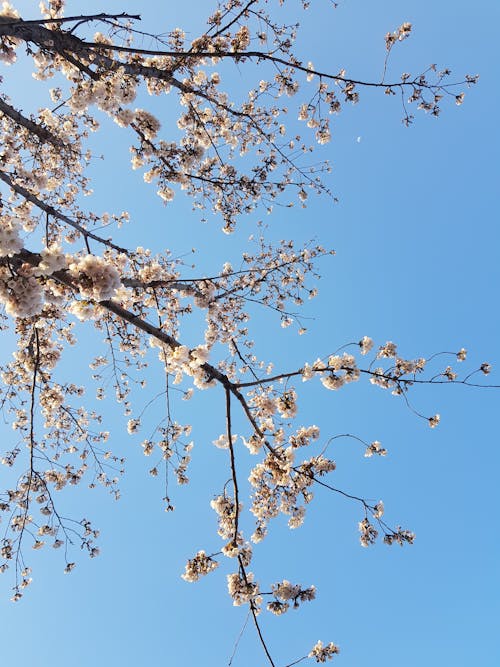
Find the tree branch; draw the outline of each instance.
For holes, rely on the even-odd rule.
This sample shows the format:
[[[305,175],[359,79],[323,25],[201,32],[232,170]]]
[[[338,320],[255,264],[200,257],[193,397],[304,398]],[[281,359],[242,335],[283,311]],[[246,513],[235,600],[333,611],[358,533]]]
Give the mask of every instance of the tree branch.
[[[0,112],[7,116],[16,123],[27,129],[30,133],[34,134],[43,142],[47,142],[58,148],[71,148],[71,146],[58,137],[54,135],[48,130],[32,120],[27,118],[0,97]]]
[[[233,486],[235,509],[234,523],[233,542],[234,547],[237,548],[238,525],[239,519],[239,494],[237,477],[235,455],[232,440],[231,415],[231,387],[225,387],[226,407],[226,430],[228,441],[228,445],[230,456],[230,462]]]
[[[13,20],[3,16],[0,17],[0,24],[7,26],[32,25],[55,24],[61,24],[69,22],[84,22],[99,21],[124,19],[135,20],[141,20],[141,16],[138,14],[129,14],[125,13],[115,14],[99,13],[101,14],[72,16],[68,17],[51,18],[28,20],[21,19]]]
[[[0,179],[4,181],[12,190],[45,212],[72,227],[82,234],[85,238],[94,240],[121,253],[128,254],[128,250],[113,243],[108,239],[105,239],[93,233],[86,229],[76,221],[61,213],[52,206],[47,204],[37,197],[24,187],[14,182],[9,174],[0,170]]]

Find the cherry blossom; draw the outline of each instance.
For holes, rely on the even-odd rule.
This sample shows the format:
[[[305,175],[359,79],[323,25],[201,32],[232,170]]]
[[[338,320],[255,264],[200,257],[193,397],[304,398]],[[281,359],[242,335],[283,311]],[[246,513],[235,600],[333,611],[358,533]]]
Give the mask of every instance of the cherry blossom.
[[[482,386],[472,375],[491,373],[489,362],[460,375],[453,364],[466,361],[467,350],[407,359],[394,342],[375,341],[367,335],[319,357],[315,351],[296,368],[278,369],[255,352],[254,309],[265,311],[277,336],[295,327],[302,335],[301,306],[318,294],[319,261],[334,257],[334,251],[312,242],[302,246],[290,239],[270,242],[263,223],[254,224],[245,251],[200,274],[171,249],[121,247],[120,226],[134,223],[127,211],[98,213],[92,209],[91,135],[111,125],[129,142],[130,166],[168,208],[178,196],[188,196],[201,219],[215,213],[224,233],[230,234],[256,211],[271,213],[275,204],[306,206],[311,194],[330,195],[327,162],[309,166],[306,155],[330,142],[338,113],[361,100],[367,86],[403,98],[404,123],[413,121],[407,104],[438,116],[441,100],[464,101],[463,89],[477,82],[472,74],[455,83],[447,69],[432,68],[391,81],[369,82],[338,72],[322,72],[296,51],[297,25],[280,25],[266,0],[226,0],[208,17],[206,32],[192,40],[180,27],[151,39],[152,49],[145,48],[135,13],[65,16],[65,0],[40,2],[41,18],[22,19],[12,3],[4,1],[0,11],[0,62],[14,70],[20,53],[32,61],[34,78],[47,84],[47,94],[30,116],[4,94],[0,94],[2,208],[0,212],[0,303],[5,314],[1,326],[14,332],[17,342],[10,360],[1,369],[0,400],[15,432],[0,461],[12,475],[0,500],[6,531],[0,542],[0,572],[13,572],[13,600],[18,602],[31,582],[31,553],[51,546],[61,552],[65,574],[77,565],[68,557],[74,541],[92,558],[99,554],[99,532],[87,518],[67,519],[59,510],[58,491],[86,484],[92,489],[101,485],[117,500],[126,460],[112,452],[105,408],[98,413],[89,394],[102,401],[115,399],[123,409],[124,431],[143,449],[151,477],[165,477],[164,509],[174,511],[167,479],[173,475],[179,485],[188,485],[194,443],[190,425],[174,421],[176,399],[189,400],[196,391],[222,390],[220,429],[206,437],[228,478],[207,501],[214,511],[214,542],[188,559],[182,578],[189,583],[225,567],[228,594],[235,606],[247,605],[268,662],[274,664],[257,619],[266,610],[278,616],[316,598],[316,587],[290,583],[287,579],[266,585],[253,563],[253,548],[265,539],[276,517],[285,516],[291,530],[301,527],[318,486],[358,506],[362,514],[358,524],[361,545],[368,548],[380,538],[385,544],[412,544],[415,534],[400,526],[391,528],[382,499],[375,504],[334,486],[336,466],[329,449],[336,438],[349,438],[366,458],[387,456],[379,440],[367,441],[355,434],[323,434],[318,426],[301,422],[301,387],[338,392],[365,381],[393,395],[433,429],[439,425],[441,415],[425,416],[412,403],[415,384],[458,384]],[[89,330],[96,330],[105,343],[89,362],[95,386],[81,386],[62,377],[60,361],[66,347],[77,346]],[[165,419],[153,427],[134,399],[147,385],[148,371],[164,381]],[[386,62],[398,43],[409,37],[413,26],[406,22],[385,34]],[[244,97],[225,84],[232,67],[250,72]],[[323,663],[340,652],[336,644],[317,642],[307,656]],[[177,119],[174,130],[146,106],[152,95]],[[301,133],[294,131],[291,116],[300,120]]]

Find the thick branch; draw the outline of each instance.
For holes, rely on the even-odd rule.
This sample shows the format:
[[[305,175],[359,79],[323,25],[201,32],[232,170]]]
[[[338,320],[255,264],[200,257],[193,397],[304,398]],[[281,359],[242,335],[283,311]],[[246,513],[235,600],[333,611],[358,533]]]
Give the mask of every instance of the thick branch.
[[[35,134],[43,142],[47,142],[58,148],[69,148],[69,146],[61,139],[52,134],[50,131],[32,120],[27,118],[0,97],[0,112],[7,116],[16,123],[28,130],[31,134]]]
[[[12,190],[45,212],[72,227],[82,234],[87,239],[91,239],[103,244],[121,253],[128,254],[127,250],[113,243],[109,240],[92,233],[86,229],[76,221],[61,213],[58,210],[44,202],[24,187],[14,182],[9,174],[0,170],[0,179],[4,181]]]
[[[124,19],[135,20],[141,20],[141,16],[124,13],[116,14],[99,13],[101,14],[87,15],[83,15],[55,18],[46,18],[31,20],[27,20],[19,19],[13,20],[6,17],[0,17],[0,24],[7,26],[29,25],[52,24],[61,24],[69,22],[83,22],[100,21]]]
[[[83,57],[110,71],[121,67],[128,74],[167,81],[183,93],[195,93],[203,98],[207,97],[200,91],[194,91],[188,86],[174,77],[170,71],[140,64],[117,61],[101,53],[103,51],[163,57],[169,57],[179,60],[193,58],[213,58],[230,59],[239,62],[246,58],[266,61],[325,79],[341,83],[368,87],[401,88],[414,87],[434,89],[436,85],[445,89],[446,85],[426,83],[419,76],[412,80],[400,81],[392,83],[372,82],[349,78],[311,69],[292,59],[282,58],[274,54],[261,51],[187,51],[183,52],[167,50],[148,49],[83,41],[69,32],[53,31],[48,29],[36,22],[19,21],[0,23],[0,36],[8,36],[37,44],[42,49],[59,54],[64,57],[69,52]]]
[[[324,71],[312,69],[303,65],[298,61],[290,60],[262,51],[219,51],[215,50],[199,51],[176,51],[152,49],[146,49],[78,40],[81,47],[86,47],[91,54],[95,50],[104,50],[143,55],[181,59],[216,58],[234,60],[238,63],[247,58],[262,61],[266,61],[302,72],[307,75],[313,75],[323,79],[331,80],[340,83],[351,84],[365,87],[404,88],[418,86],[422,88],[434,88],[435,84],[427,84],[421,80],[420,76],[410,80],[392,82],[392,83],[368,81],[344,77],[339,74],[334,74]],[[144,76],[150,75],[163,80],[165,72],[153,67],[138,66],[145,71]],[[468,82],[462,81],[446,85],[438,84],[440,88],[450,87]],[[172,77],[172,83],[182,90],[183,84]],[[127,68],[128,63],[120,63],[120,66]]]
[[[122,285],[126,287],[145,290],[161,288],[186,292],[195,296],[201,297],[204,295],[192,285],[192,282],[207,280],[205,278],[180,280],[154,280],[149,282],[145,282],[137,279],[123,277],[121,280]],[[36,253],[24,248],[13,256],[8,258],[0,258],[0,264],[4,264],[7,262],[11,264],[18,259],[29,264],[34,267],[38,266],[42,260],[42,254]]]
[[[114,301],[107,300],[105,301],[100,301],[99,305],[141,330],[173,349],[180,347],[182,345],[176,339],[155,326],[124,308]],[[211,379],[215,379],[225,387],[231,388],[232,384],[227,376],[210,364],[204,363],[201,367],[208,375]]]

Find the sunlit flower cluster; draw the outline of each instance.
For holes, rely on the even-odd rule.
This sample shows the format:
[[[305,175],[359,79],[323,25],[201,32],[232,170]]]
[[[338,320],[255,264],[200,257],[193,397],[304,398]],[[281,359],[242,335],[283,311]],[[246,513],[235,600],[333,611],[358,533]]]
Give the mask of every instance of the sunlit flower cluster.
[[[224,539],[228,539],[233,538],[235,529],[236,509],[234,501],[227,496],[220,495],[211,501],[210,505],[218,515],[218,534]],[[240,505],[239,512],[242,509]]]
[[[378,536],[378,532],[375,528],[370,522],[368,518],[364,518],[363,520],[359,522],[358,526],[360,533],[360,542],[361,546],[366,547],[372,544],[374,544]]]
[[[239,606],[251,602],[257,609],[260,605],[262,600],[259,594],[259,587],[258,583],[254,581],[254,576],[252,572],[247,572],[244,577],[239,573],[232,573],[227,576],[228,588],[229,594],[233,600],[234,606]]]
[[[319,663],[323,663],[332,658],[332,657],[340,652],[339,648],[331,642],[325,645],[320,641],[318,641],[313,648],[309,654],[309,657],[314,658]]]
[[[121,284],[120,276],[116,267],[111,264],[104,259],[94,255],[85,255],[69,265],[69,269],[83,298],[99,301],[111,299]]]
[[[281,615],[290,609],[290,602],[292,602],[294,608],[298,608],[301,602],[314,600],[316,596],[316,590],[314,586],[303,589],[300,585],[292,584],[287,580],[283,580],[282,582],[272,585],[271,589],[275,599],[267,604],[267,609],[276,615]]]
[[[380,445],[382,444],[378,441],[374,441],[366,448],[364,456],[368,458],[374,455],[383,456],[387,456],[387,450]]]
[[[27,317],[39,313],[42,308],[42,302],[43,292],[41,286],[35,278],[29,275],[20,275],[10,276],[8,272],[4,269],[0,268],[0,302],[4,304],[6,312],[13,317]]]
[[[61,248],[61,246],[57,244],[53,244],[47,248],[44,248],[40,254],[41,259],[34,271],[34,275],[51,275],[56,272],[66,268],[67,264],[67,259]]]
[[[185,568],[185,572],[182,576],[183,579],[188,582],[193,582],[198,581],[200,577],[204,576],[211,572],[218,567],[218,563],[210,557],[206,555],[205,551],[200,550],[193,559],[188,560]]]
[[[2,215],[0,218],[0,257],[11,256],[21,250],[24,245],[20,236],[20,227],[16,220],[7,215]]]
[[[387,50],[391,49],[395,42],[402,41],[410,36],[412,28],[411,23],[405,21],[398,29],[391,33],[387,33],[385,37],[386,46]]]

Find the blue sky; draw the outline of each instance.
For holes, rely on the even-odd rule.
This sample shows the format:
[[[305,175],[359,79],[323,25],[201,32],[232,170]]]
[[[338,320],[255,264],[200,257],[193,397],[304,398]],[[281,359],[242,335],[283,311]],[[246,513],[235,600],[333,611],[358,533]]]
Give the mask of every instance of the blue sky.
[[[447,103],[439,120],[417,113],[414,127],[402,127],[400,103],[379,93],[360,91],[362,101],[333,120],[333,141],[317,155],[332,160],[333,172],[328,182],[340,202],[334,206],[327,198],[311,198],[307,209],[278,209],[266,220],[271,238],[315,239],[338,253],[321,262],[320,296],[306,307],[308,334],[300,337],[264,312],[254,321],[257,350],[279,368],[295,368],[366,334],[381,344],[393,339],[408,358],[467,347],[472,368],[487,360],[497,367],[500,320],[497,306],[500,266],[497,204],[499,135],[497,126],[498,66],[493,53],[500,8],[494,1],[465,2],[389,1],[382,5],[344,0],[336,11],[320,0],[305,15],[289,3],[289,20],[303,22],[298,52],[317,67],[337,71],[344,66],[353,77],[378,80],[383,65],[385,33],[410,20],[415,28],[412,37],[396,49],[390,66],[397,77],[403,70],[416,72],[435,62],[457,74],[481,74],[478,86],[468,92],[462,108]],[[357,531],[360,509],[337,496],[318,490],[303,527],[292,533],[278,520],[267,540],[255,550],[254,571],[268,584],[281,578],[318,586],[318,600],[280,618],[262,615],[262,625],[277,665],[284,665],[308,652],[317,639],[339,643],[342,653],[334,660],[344,667],[419,667],[423,664],[496,667],[500,661],[497,633],[500,618],[499,541],[496,526],[497,472],[500,461],[496,423],[499,393],[456,386],[423,388],[414,393],[414,405],[425,414],[441,413],[442,423],[434,431],[407,410],[401,400],[361,382],[334,393],[304,384],[300,405],[303,424],[318,423],[324,438],[349,431],[367,440],[380,439],[390,454],[384,459],[365,459],[350,441],[337,441],[332,452],[338,466],[331,482],[349,492],[385,502],[388,521],[413,529],[418,538],[411,548],[360,548]],[[151,463],[141,455],[140,439],[127,436],[118,409],[107,407],[112,449],[128,458],[120,502],[115,503],[102,491],[62,498],[75,513],[91,516],[101,530],[101,556],[93,561],[79,556],[76,569],[67,577],[57,554],[33,554],[34,583],[20,604],[10,603],[8,574],[0,580],[0,615],[5,638],[2,649],[4,663],[67,665],[227,665],[247,612],[233,608],[225,589],[226,566],[195,585],[180,580],[185,561],[201,548],[219,549],[210,501],[226,478],[224,454],[210,444],[224,430],[223,394],[214,390],[176,407],[178,421],[192,421],[195,444],[190,486],[171,489],[176,513],[163,512],[161,483],[147,475]],[[203,270],[214,269],[243,245],[259,215],[243,222],[233,238],[223,236],[216,220],[204,225],[180,197],[167,209],[127,166],[127,145],[116,128],[102,129],[96,139],[107,159],[96,166],[94,209],[130,211],[133,222],[123,236],[128,243],[171,247],[176,255],[198,249],[192,260]],[[85,10],[142,12],[145,31],[166,31],[180,25],[195,36],[212,6],[207,0],[186,0],[184,4],[153,1],[142,7],[117,1],[86,4]],[[232,664],[239,667],[266,664],[250,622]],[[29,96],[12,68],[6,86],[19,107],[46,103],[41,84]],[[100,341],[91,335],[77,352],[67,357],[62,372],[85,378],[84,352],[91,356]],[[37,17],[37,2],[16,3],[24,18]],[[234,74],[235,91],[244,89],[245,71]],[[160,404],[145,414],[155,423],[162,417]],[[195,345],[203,331],[187,331]],[[137,405],[148,403],[149,395],[137,395]],[[68,3],[68,13],[81,11],[77,3]],[[12,434],[6,426],[1,435],[7,443]],[[152,366],[149,393],[156,387]],[[11,353],[6,340],[4,359]],[[164,123],[174,116],[167,109]]]

